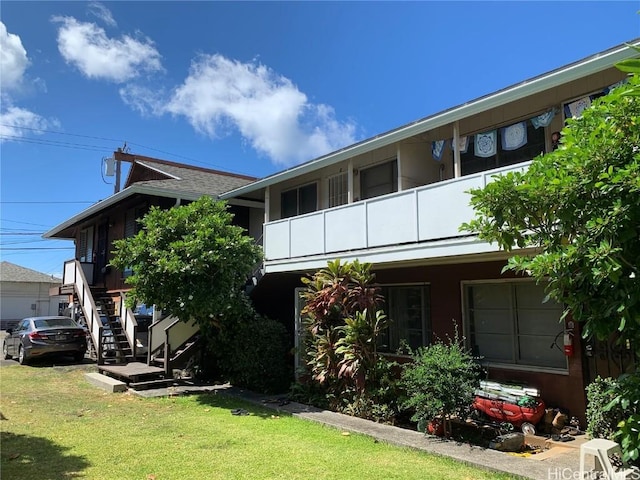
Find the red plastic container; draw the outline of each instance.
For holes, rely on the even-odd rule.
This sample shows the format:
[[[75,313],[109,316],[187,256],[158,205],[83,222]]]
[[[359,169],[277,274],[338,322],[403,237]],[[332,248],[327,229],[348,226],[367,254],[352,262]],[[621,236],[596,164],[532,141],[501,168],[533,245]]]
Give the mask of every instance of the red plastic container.
[[[473,403],[473,407],[494,420],[513,424],[516,427],[520,427],[525,421],[534,425],[541,420],[545,412],[545,403],[541,400],[536,400],[536,407],[526,407],[522,406],[502,400],[485,398],[480,396],[475,396]]]

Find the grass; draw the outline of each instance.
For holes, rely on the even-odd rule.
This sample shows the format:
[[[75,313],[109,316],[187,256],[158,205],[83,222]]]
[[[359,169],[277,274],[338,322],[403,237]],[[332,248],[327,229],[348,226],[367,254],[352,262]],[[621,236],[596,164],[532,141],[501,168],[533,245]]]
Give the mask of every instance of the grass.
[[[0,422],[1,447],[0,456],[1,475],[4,480],[22,479],[57,480],[73,478],[163,480],[194,479],[403,479],[507,479],[511,476],[476,469],[448,459],[380,443],[371,438],[356,434],[344,435],[338,430],[284,415],[227,397],[210,393],[190,396],[147,399],[128,394],[108,394],[88,384],[83,377],[87,370],[71,366],[7,366],[0,369],[0,409],[5,419]],[[229,410],[242,407],[252,413],[247,416],[233,416]]]

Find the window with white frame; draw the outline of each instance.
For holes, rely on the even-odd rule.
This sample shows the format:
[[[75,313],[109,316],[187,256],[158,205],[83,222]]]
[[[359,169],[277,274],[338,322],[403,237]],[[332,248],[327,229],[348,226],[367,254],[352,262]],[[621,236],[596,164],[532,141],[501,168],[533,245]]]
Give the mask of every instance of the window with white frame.
[[[306,185],[282,192],[281,195],[281,218],[287,218],[312,212],[317,210],[317,183],[312,183]]]
[[[348,203],[348,177],[347,172],[343,172],[328,178],[328,195],[329,207],[339,206]]]
[[[430,336],[430,310],[429,289],[428,285],[403,285],[399,286],[381,286],[381,293],[386,301],[382,307],[387,315],[389,326],[380,337],[378,342],[380,351],[393,352],[397,351],[401,344],[405,343],[413,349],[428,345]]]
[[[472,351],[490,363],[509,364],[534,367],[567,369],[566,359],[560,347],[556,343],[564,327],[560,320],[564,307],[551,299],[545,301],[546,297],[543,286],[531,281],[514,282],[478,283],[466,284],[464,288],[468,336]]]

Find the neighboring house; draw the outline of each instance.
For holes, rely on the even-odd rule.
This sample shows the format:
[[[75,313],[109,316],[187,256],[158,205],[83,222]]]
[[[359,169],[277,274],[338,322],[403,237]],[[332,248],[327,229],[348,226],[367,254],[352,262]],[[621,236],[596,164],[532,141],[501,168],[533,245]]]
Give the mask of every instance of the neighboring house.
[[[64,264],[63,281],[59,292],[69,295],[82,321],[86,322],[91,332],[94,345],[103,345],[105,328],[115,333],[117,356],[119,363],[128,363],[140,355],[138,350],[147,351],[136,340],[140,329],[135,314],[124,306],[124,297],[129,288],[125,281],[131,271],[120,271],[109,266],[114,241],[135,235],[140,229],[139,219],[153,206],[167,209],[196,200],[205,194],[216,198],[220,193],[251,183],[255,178],[119,152],[114,153],[116,161],[131,162],[131,167],[123,189],[72,217],[44,234],[44,238],[67,239],[75,241],[75,258]],[[147,362],[151,363],[155,353],[161,356],[162,367],[169,373],[173,365],[170,355],[198,335],[198,327],[171,319],[157,319],[149,333]],[[261,202],[230,200],[230,209],[234,215],[234,223],[243,227],[258,240],[261,236],[261,225],[264,215]],[[99,347],[97,351],[99,365],[107,361]],[[175,334],[171,339],[169,329]]]
[[[2,260],[0,264],[0,329],[4,330],[14,326],[21,319],[34,316],[60,315],[66,306],[67,297],[58,295],[50,296],[50,289],[57,290],[61,283],[61,279]]]
[[[531,159],[554,148],[554,137],[569,116],[575,115],[626,77],[613,64],[639,53],[622,45],[483,97],[433,115],[225,193],[221,199],[264,202],[265,214],[263,241],[265,256],[264,275],[251,295],[261,312],[287,323],[292,331],[299,330],[299,299],[300,277],[325,266],[329,259],[370,261],[386,298],[385,309],[392,322],[384,343],[388,351],[393,353],[404,339],[413,348],[453,336],[456,328],[488,368],[490,379],[520,382],[539,388],[548,405],[563,407],[584,420],[586,386],[597,374],[617,374],[633,361],[630,349],[580,341],[580,326],[570,321],[560,323],[562,306],[552,301],[544,302],[544,287],[531,279],[502,270],[509,255],[467,233],[459,231],[459,226],[473,217],[467,190],[485,185],[497,173],[527,168]],[[574,355],[563,354],[564,332],[572,332]],[[630,43],[640,46],[640,38]]]

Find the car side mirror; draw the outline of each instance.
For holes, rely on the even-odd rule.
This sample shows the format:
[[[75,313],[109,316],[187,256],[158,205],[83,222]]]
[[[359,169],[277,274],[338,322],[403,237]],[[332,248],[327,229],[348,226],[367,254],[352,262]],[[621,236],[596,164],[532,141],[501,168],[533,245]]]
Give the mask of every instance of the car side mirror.
[[[11,328],[7,328],[9,329],[6,329],[7,334],[11,335],[13,333],[13,329]]]

